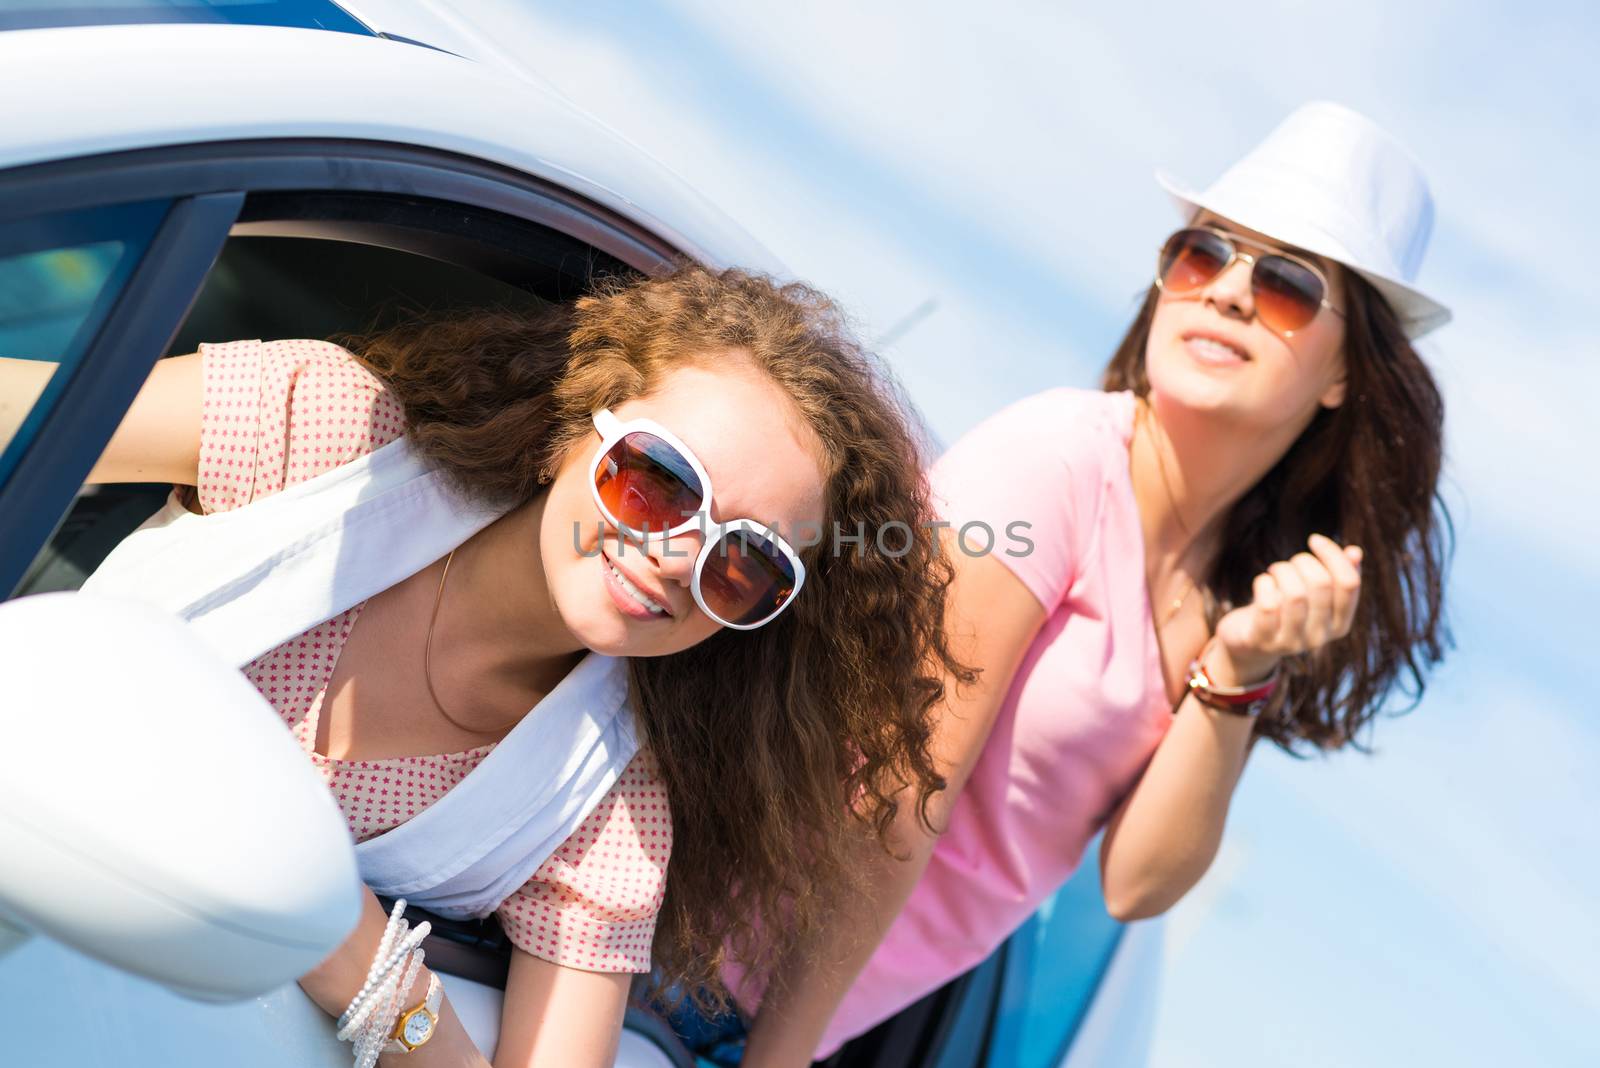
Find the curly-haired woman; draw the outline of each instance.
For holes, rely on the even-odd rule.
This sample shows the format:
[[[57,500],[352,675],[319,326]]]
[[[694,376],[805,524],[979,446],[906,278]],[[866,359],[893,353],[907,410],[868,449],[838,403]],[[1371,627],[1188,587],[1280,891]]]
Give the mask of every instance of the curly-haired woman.
[[[1030,523],[1031,554],[957,555],[951,612],[957,654],[983,671],[978,686],[952,688],[932,744],[951,786],[932,805],[939,837],[905,826],[901,861],[875,856],[871,902],[784,965],[751,1030],[745,1062],[756,1068],[802,1064],[869,1028],[981,961],[1073,873],[1092,837],[1103,829],[1101,877],[1109,912],[1126,921],[1163,913],[1197,883],[1217,852],[1229,804],[1253,741],[1327,750],[1354,743],[1395,690],[1417,696],[1447,643],[1441,601],[1450,522],[1436,496],[1442,453],[1441,395],[1412,342],[1449,315],[1412,285],[1431,228],[1432,206],[1422,174],[1398,144],[1362,116],[1330,103],[1301,108],[1203,194],[1173,191],[1187,221],[1163,246],[1155,279],[1104,375],[1104,392],[1057,388],[1022,400],[973,429],[935,465],[934,484],[950,522]]]
[[[949,570],[926,535],[890,555],[866,539],[836,552],[831,534],[932,517],[918,442],[898,393],[818,292],[752,275],[687,267],[665,278],[607,284],[573,304],[534,312],[491,311],[403,327],[344,347],[323,341],[230,342],[161,362],[90,478],[97,481],[166,480],[191,489],[168,505],[168,523],[135,533],[91,581],[90,588],[149,591],[213,632],[295,734],[347,817],[368,886],[455,915],[497,914],[515,946],[495,1064],[610,1065],[631,979],[653,965],[689,989],[711,989],[728,952],[757,969],[815,931],[820,908],[853,878],[845,853],[850,827],[891,825],[898,797],[927,798],[940,783],[926,754],[926,715],[957,665],[940,631]],[[389,935],[378,898],[369,892],[358,929],[300,985],[332,1016],[354,1007]],[[407,1065],[486,1063],[423,968],[374,1014],[426,1007]],[[213,560],[226,574],[172,596]]]

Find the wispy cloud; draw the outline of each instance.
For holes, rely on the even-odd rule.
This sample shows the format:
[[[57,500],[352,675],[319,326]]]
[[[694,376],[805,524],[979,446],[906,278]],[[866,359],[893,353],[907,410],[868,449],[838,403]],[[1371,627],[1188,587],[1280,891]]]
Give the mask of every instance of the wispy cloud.
[[[938,307],[893,346],[895,366],[947,441],[1009,399],[1058,383],[1089,384],[1128,317],[1173,214],[1149,175],[1159,165],[1203,185],[1304,99],[1336,98],[1370,115],[1406,142],[1429,173],[1440,213],[1422,283],[1454,308],[1457,320],[1423,346],[1447,391],[1450,487],[1463,533],[1453,592],[1461,644],[1416,714],[1379,725],[1380,756],[1305,765],[1254,757],[1230,832],[1230,856],[1174,924],[1189,937],[1162,1004],[1188,1050],[1165,1044],[1156,1063],[1278,1064],[1271,1050],[1304,1047],[1295,1064],[1436,1062],[1446,1050],[1461,1064],[1503,1063],[1521,1028],[1544,1028],[1551,1056],[1579,1049],[1574,1020],[1600,1007],[1593,900],[1600,899],[1600,852],[1588,822],[1600,807],[1600,722],[1588,713],[1595,605],[1600,603],[1599,421],[1600,345],[1590,247],[1600,156],[1591,129],[1600,108],[1600,24],[1586,5],[1308,3],[1238,5],[864,4],[594,4],[534,11],[508,0],[463,3],[498,20],[539,72],[690,179],[809,280],[842,297],[872,337],[933,299]],[[1265,977],[1283,991],[1284,1024],[1239,1043],[1206,1022],[1240,1003],[1228,979]],[[1302,982],[1317,1010],[1361,1012],[1320,1049],[1289,1026],[1326,1024],[1291,998]],[[1412,1013],[1406,984],[1432,982],[1437,1012]],[[1450,1031],[1448,1007],[1466,1006],[1478,1024],[1470,1039]],[[1302,874],[1335,860],[1326,892],[1307,890]]]
[[[1574,220],[1589,211],[1595,158],[1583,152],[1597,79],[1581,77],[1589,22],[1445,5],[1346,4],[1337,14],[1295,3],[1224,11],[1175,4],[1155,11],[1104,6],[1075,13],[1050,5],[892,7],[835,2],[803,6],[689,4],[676,8],[601,6],[530,13],[499,3],[526,23],[539,70],[692,179],[809,278],[840,294],[879,330],[933,296],[942,310],[899,346],[897,361],[940,433],[953,437],[995,404],[1052,382],[1089,380],[1122,323],[1172,215],[1148,174],[1159,164],[1203,184],[1300,101],[1319,95],[1347,101],[1392,128],[1428,166],[1442,210],[1424,281],[1455,307],[1458,321],[1427,344],[1451,388],[1453,473],[1473,502],[1472,522],[1502,522],[1595,583],[1600,576],[1585,533],[1600,523],[1600,499],[1571,491],[1560,456],[1595,451],[1600,435],[1578,408],[1600,387],[1600,353],[1580,311],[1593,297]],[[1548,524],[1521,524],[1522,505],[1533,496],[1557,511]]]

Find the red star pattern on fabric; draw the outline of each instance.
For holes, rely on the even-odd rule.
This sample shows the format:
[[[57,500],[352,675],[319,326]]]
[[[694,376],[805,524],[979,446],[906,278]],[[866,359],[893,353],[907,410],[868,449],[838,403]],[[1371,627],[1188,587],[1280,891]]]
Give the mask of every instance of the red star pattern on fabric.
[[[338,345],[315,340],[249,341],[201,346],[204,394],[198,501],[205,513],[229,511],[365,455],[400,436],[405,429],[401,407],[375,376]],[[512,942],[533,955],[561,965],[602,972],[649,972],[655,920],[663,898],[673,830],[665,788],[653,757],[642,749],[578,829],[496,911]],[[369,761],[333,759],[314,752],[316,718],[339,654],[361,612],[359,605],[264,654],[244,669],[248,678],[276,709],[330,789],[357,842],[385,832],[423,811],[468,775],[493,748],[492,744],[459,753],[400,757]]]

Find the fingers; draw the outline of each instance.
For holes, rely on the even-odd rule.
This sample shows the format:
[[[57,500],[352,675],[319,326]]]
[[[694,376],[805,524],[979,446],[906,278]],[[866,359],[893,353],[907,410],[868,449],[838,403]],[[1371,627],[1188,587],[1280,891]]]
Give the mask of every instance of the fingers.
[[[1292,561],[1280,561],[1268,567],[1268,573],[1276,582],[1283,596],[1282,621],[1278,637],[1277,650],[1281,652],[1297,652],[1301,650],[1310,607],[1305,580],[1297,566]]]
[[[1306,551],[1292,557],[1290,562],[1295,568],[1305,587],[1307,600],[1306,622],[1300,637],[1304,642],[1306,648],[1313,648],[1326,642],[1332,630],[1334,597],[1334,585],[1327,568],[1319,558]]]
[[[1361,582],[1359,568],[1362,552],[1359,547],[1351,546],[1342,548],[1330,538],[1314,533],[1309,540],[1312,551],[1325,569],[1331,584],[1331,618],[1328,639],[1341,638],[1348,634],[1352,626],[1360,592]]]
[[[1315,649],[1350,632],[1360,591],[1359,547],[1342,548],[1324,535],[1314,534],[1308,540],[1311,551],[1296,554],[1288,560],[1274,563],[1253,581],[1252,643],[1261,650],[1289,654]]]
[[[1235,657],[1278,657],[1311,651],[1350,633],[1359,599],[1362,550],[1355,546],[1342,547],[1324,535],[1314,534],[1307,540],[1311,551],[1298,553],[1288,560],[1276,562],[1252,581],[1252,603],[1230,612],[1218,624],[1216,633]]]
[[[1262,651],[1274,650],[1281,627],[1283,595],[1275,579],[1267,573],[1257,574],[1253,584],[1253,625],[1250,637],[1254,645]]]

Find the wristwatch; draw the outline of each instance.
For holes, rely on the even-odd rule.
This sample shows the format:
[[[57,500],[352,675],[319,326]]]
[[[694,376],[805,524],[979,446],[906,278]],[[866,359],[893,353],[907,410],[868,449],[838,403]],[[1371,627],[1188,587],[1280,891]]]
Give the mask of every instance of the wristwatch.
[[[382,1049],[382,1053],[407,1053],[427,1043],[435,1032],[443,996],[442,985],[437,974],[430,972],[430,978],[425,998],[421,1003],[400,1015],[392,1035]]]
[[[1241,687],[1222,687],[1214,684],[1201,662],[1203,655],[1194,659],[1189,666],[1188,688],[1202,705],[1215,710],[1246,717],[1257,717],[1268,705],[1279,683],[1282,668],[1276,666],[1266,679],[1253,685]]]

